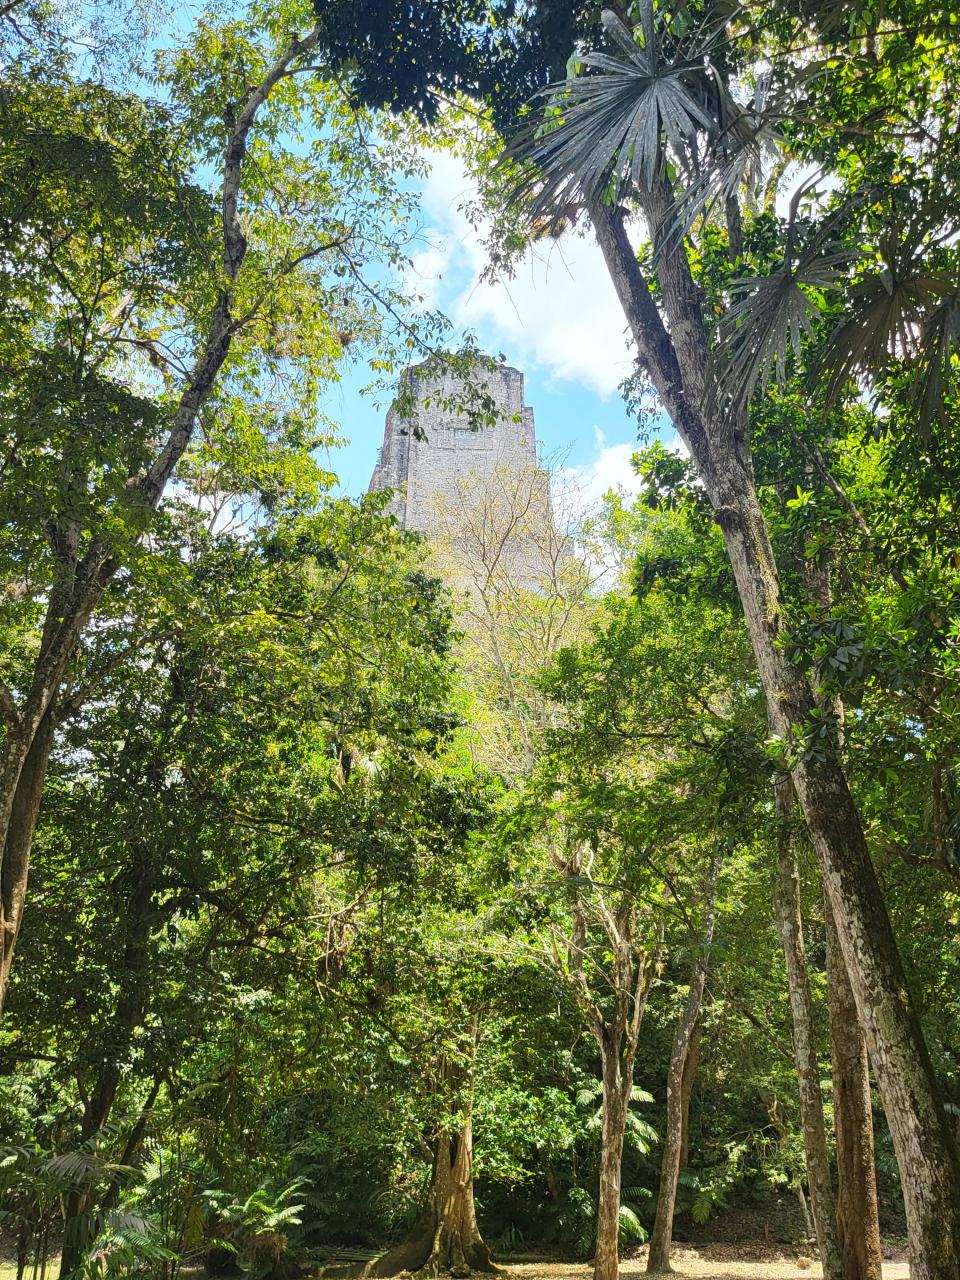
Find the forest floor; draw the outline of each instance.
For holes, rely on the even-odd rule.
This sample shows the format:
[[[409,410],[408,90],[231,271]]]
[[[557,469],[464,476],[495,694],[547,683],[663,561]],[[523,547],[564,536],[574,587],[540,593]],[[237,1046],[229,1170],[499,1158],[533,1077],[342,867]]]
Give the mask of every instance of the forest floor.
[[[808,1260],[794,1250],[763,1245],[723,1244],[693,1247],[677,1246],[673,1253],[673,1268],[678,1277],[688,1277],[692,1280],[820,1280],[822,1273],[819,1263]],[[504,1269],[512,1280],[590,1280],[592,1269],[589,1263],[525,1260],[505,1261]],[[645,1274],[646,1250],[642,1248],[621,1261],[620,1272],[623,1277],[638,1277]],[[909,1280],[909,1267],[905,1260],[883,1262],[883,1280]]]
[[[809,1260],[790,1247],[747,1243],[725,1244],[674,1247],[673,1265],[676,1276],[692,1280],[821,1280],[821,1264]],[[592,1280],[591,1263],[570,1262],[538,1258],[534,1255],[517,1255],[500,1260],[501,1272],[507,1280]],[[645,1274],[646,1250],[640,1248],[621,1260],[620,1271],[623,1277],[639,1277]],[[909,1280],[909,1266],[902,1256],[896,1260],[884,1261],[883,1280]],[[16,1280],[16,1266],[5,1258],[0,1263],[0,1280]],[[203,1273],[196,1267],[184,1270],[189,1280],[201,1280]],[[47,1277],[56,1276],[57,1267],[56,1260],[48,1266]]]

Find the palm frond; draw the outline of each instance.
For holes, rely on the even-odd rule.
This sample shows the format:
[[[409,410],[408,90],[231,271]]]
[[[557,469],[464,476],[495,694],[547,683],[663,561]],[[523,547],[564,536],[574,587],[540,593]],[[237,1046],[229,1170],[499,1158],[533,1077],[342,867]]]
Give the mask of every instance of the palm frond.
[[[957,362],[960,357],[960,288],[953,287],[925,317],[922,328],[918,359],[914,382],[914,398],[919,411],[919,422],[922,431],[927,432],[934,419],[946,424],[948,394],[956,383]]]
[[[762,149],[755,139],[746,137],[725,155],[705,167],[701,173],[681,194],[673,205],[671,221],[662,230],[657,250],[671,249],[684,238],[698,219],[709,217],[717,206],[722,207],[728,199],[735,198],[751,180],[752,174],[762,169]]]
[[[644,1243],[648,1237],[647,1231],[634,1210],[628,1204],[621,1204],[619,1210],[619,1242],[622,1247]]]
[[[579,201],[591,201],[609,188],[630,183],[650,189],[658,176],[667,146],[683,164],[698,134],[715,130],[715,121],[702,105],[707,78],[706,49],[694,45],[683,59],[666,63],[660,55],[651,0],[643,0],[641,7],[642,44],[638,44],[614,12],[605,9],[601,20],[618,54],[590,52],[578,58],[584,73],[543,91],[548,104],[543,117],[519,135],[507,150],[507,161],[521,162],[521,175],[510,194],[511,200],[529,202],[533,216],[540,222]]]
[[[723,208],[729,200],[738,199],[743,192],[753,199],[757,199],[772,163],[782,146],[782,141],[772,119],[777,113],[772,111],[771,80],[769,75],[759,76],[750,107],[742,108],[733,102],[718,83],[718,90],[725,119],[704,159],[701,171],[678,197],[672,209],[670,222],[659,230],[658,252],[675,247],[699,218],[708,218],[717,206]]]
[[[917,408],[920,428],[926,432],[934,419],[944,420],[955,358],[960,352],[960,289],[950,275],[926,266],[927,245],[922,235],[897,238],[890,234],[880,244],[881,268],[862,276],[850,290],[848,314],[829,338],[817,370],[828,377],[827,404],[832,404],[850,378],[881,376],[893,362],[907,360],[912,365],[912,398]]]
[[[275,1230],[279,1227],[286,1224],[301,1225],[302,1221],[301,1214],[305,1206],[302,1202],[285,1206],[265,1215],[264,1220],[264,1226],[268,1229]]]
[[[858,373],[876,373],[882,370],[891,358],[901,358],[916,350],[921,330],[923,312],[937,295],[938,283],[935,275],[925,272],[915,252],[907,245],[889,237],[881,244],[882,268],[858,279],[851,288],[849,314],[830,337],[819,363],[819,370],[830,375],[826,398],[832,403],[845,383]]]
[[[133,1172],[127,1166],[123,1166],[99,1153],[92,1139],[72,1151],[63,1152],[50,1157],[46,1163],[46,1171],[49,1177],[67,1189],[81,1189],[107,1174],[114,1174],[120,1172]]]
[[[599,1081],[592,1081],[582,1082],[578,1088],[576,1094],[576,1104],[583,1107],[594,1105],[602,1092],[602,1083]]]
[[[651,1189],[642,1185],[637,1184],[622,1187],[622,1195],[627,1203],[632,1203],[652,1199],[653,1193]]]
[[[657,1129],[631,1111],[627,1116],[626,1127],[626,1136],[631,1146],[642,1154],[646,1154],[651,1146],[659,1142],[660,1135]]]
[[[820,313],[818,302],[807,292],[827,289],[835,284],[842,270],[850,266],[851,254],[844,246],[826,245],[819,238],[794,260],[789,252],[780,269],[763,276],[742,277],[730,283],[732,301],[721,323],[718,349],[714,361],[715,397],[738,408],[748,403],[758,386],[763,390],[774,381],[784,383],[788,375],[790,353],[799,358],[803,337],[813,338]]]
[[[99,1273],[109,1275],[127,1275],[147,1264],[160,1264],[175,1261],[179,1255],[163,1242],[160,1224],[156,1219],[131,1209],[117,1209],[108,1213],[95,1240],[88,1246],[87,1255],[99,1263],[96,1269]]]

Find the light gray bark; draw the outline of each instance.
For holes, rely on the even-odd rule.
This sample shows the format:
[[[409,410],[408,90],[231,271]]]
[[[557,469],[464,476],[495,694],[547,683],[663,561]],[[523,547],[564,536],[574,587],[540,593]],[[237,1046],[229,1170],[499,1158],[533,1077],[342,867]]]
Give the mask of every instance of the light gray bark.
[[[778,1098],[774,1095],[764,1099],[768,1115],[777,1137],[786,1162],[790,1161],[790,1136],[780,1112],[780,1103]],[[794,1183],[794,1187],[801,1213],[807,1237],[812,1239],[816,1239],[816,1231],[807,1195],[801,1178],[797,1178]]]
[[[601,1152],[596,1244],[593,1271],[594,1280],[617,1280],[619,1272],[619,1216],[621,1201],[622,1159],[626,1123],[632,1084],[632,1060],[629,1064],[629,1075],[625,1077],[621,1069],[619,1046],[614,1045],[608,1031],[601,1044],[603,1090]]]
[[[633,1071],[642,1023],[650,992],[658,970],[663,939],[662,923],[658,926],[656,946],[650,952],[639,947],[636,939],[638,910],[635,897],[626,889],[614,907],[608,900],[604,886],[591,882],[592,856],[581,844],[553,857],[560,873],[568,881],[572,922],[571,935],[565,940],[567,960],[565,964],[554,938],[552,961],[567,982],[601,1053],[602,1089],[602,1125],[599,1196],[593,1280],[619,1280],[619,1220],[623,1144],[633,1086]],[[612,957],[604,978],[613,998],[612,1012],[604,1013],[595,1000],[586,975],[585,961],[588,933],[588,908],[583,891],[590,882],[589,907],[591,921],[601,930]]]

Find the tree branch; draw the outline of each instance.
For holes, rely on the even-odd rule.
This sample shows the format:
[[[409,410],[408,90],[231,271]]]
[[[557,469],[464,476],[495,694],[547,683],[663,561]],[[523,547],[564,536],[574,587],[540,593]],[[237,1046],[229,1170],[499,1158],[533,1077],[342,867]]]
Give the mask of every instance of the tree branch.
[[[276,84],[295,60],[318,43],[321,31],[318,23],[305,38],[294,37],[248,98],[234,121],[224,150],[222,212],[223,258],[225,280],[215,305],[207,337],[193,366],[166,443],[147,473],[136,486],[152,507],[157,505],[168,481],[189,443],[199,413],[211,393],[216,378],[227,356],[235,329],[231,319],[233,288],[246,254],[247,244],[239,220],[238,203],[243,164],[246,154],[248,134],[259,110]]]

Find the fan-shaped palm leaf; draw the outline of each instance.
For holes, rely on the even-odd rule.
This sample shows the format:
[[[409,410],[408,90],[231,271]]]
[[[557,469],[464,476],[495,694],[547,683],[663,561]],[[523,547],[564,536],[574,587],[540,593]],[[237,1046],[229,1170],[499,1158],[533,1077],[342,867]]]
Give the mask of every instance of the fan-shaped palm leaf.
[[[956,366],[960,351],[960,288],[954,286],[924,318],[914,385],[914,395],[918,408],[921,429],[926,432],[935,418],[945,423],[949,389],[956,379]]]
[[[842,269],[850,265],[851,254],[846,248],[825,245],[818,239],[793,262],[789,253],[780,269],[763,276],[743,277],[731,283],[730,290],[733,300],[721,323],[719,348],[715,358],[715,392],[718,399],[738,407],[748,403],[758,385],[764,390],[773,380],[784,382],[787,376],[789,354],[799,357],[804,336],[813,337],[820,312],[818,304],[807,291],[827,289],[835,283]]]
[[[104,1175],[130,1171],[128,1167],[106,1157],[97,1150],[96,1139],[89,1139],[75,1150],[59,1153],[46,1160],[46,1172],[48,1177],[66,1190],[85,1188]]]
[[[883,369],[890,359],[905,356],[916,350],[922,328],[923,315],[941,291],[941,283],[935,275],[924,271],[916,254],[910,246],[888,237],[881,243],[882,269],[864,276],[853,285],[849,293],[850,303],[849,314],[830,337],[819,363],[819,369],[829,374],[828,403],[832,403],[845,383],[857,373],[876,373]]]
[[[819,371],[828,375],[827,402],[831,405],[849,379],[858,375],[868,378],[882,374],[893,361],[908,359],[912,367],[912,395],[918,410],[920,425],[924,432],[935,418],[943,420],[956,356],[960,350],[960,288],[947,273],[929,269],[925,263],[926,241],[920,228],[917,237],[898,239],[891,234],[880,243],[881,269],[863,276],[851,289],[848,315],[832,334],[819,363]]]
[[[693,45],[687,57],[668,64],[660,57],[651,0],[643,0],[641,8],[642,45],[638,45],[616,15],[604,9],[602,22],[619,55],[593,52],[579,58],[587,73],[545,90],[549,103],[545,118],[520,135],[508,149],[508,159],[530,162],[512,193],[512,198],[530,200],[534,216],[541,221],[579,200],[593,200],[613,181],[650,188],[657,179],[666,143],[682,161],[699,133],[715,130],[715,121],[702,105],[709,73],[705,61],[710,41]]]
[[[670,223],[661,230],[657,252],[674,247],[700,217],[708,217],[716,206],[724,206],[728,200],[740,198],[742,191],[756,199],[774,159],[783,145],[771,116],[775,117],[770,75],[759,76],[750,107],[743,109],[733,102],[718,83],[718,93],[726,118],[707,155],[702,170],[675,202]]]

